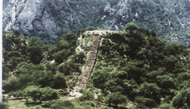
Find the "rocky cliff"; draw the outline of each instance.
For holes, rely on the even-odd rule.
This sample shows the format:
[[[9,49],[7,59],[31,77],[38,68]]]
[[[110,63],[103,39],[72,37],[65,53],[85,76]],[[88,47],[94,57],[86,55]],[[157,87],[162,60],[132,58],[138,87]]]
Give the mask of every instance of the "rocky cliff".
[[[56,26],[54,21],[52,20],[51,15],[48,14],[46,8],[46,0],[12,0],[8,1],[4,0],[3,3],[4,1],[3,7],[4,5],[3,16],[3,30],[7,31],[16,30],[20,30],[25,33],[28,34],[39,34],[43,32],[48,33],[49,36],[52,37],[57,37],[56,34],[59,30],[60,31],[59,27]]]
[[[113,30],[122,30],[125,24],[129,22],[135,22],[139,27],[149,29],[156,31],[158,37],[161,37],[168,41],[178,43],[182,43],[189,46],[190,21],[189,19],[190,7],[189,9],[190,4],[189,0],[150,0],[88,0],[90,1],[84,0],[28,0],[3,0],[3,30],[8,31],[15,29],[19,29],[24,33],[33,35],[47,33],[47,35],[56,39],[64,34],[68,32],[76,32],[79,30],[87,28],[89,26],[93,26],[96,28],[101,28]]]

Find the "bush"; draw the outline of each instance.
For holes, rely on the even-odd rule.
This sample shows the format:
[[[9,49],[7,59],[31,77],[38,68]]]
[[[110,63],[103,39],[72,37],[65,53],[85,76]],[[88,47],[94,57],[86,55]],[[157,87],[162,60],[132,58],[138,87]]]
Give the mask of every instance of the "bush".
[[[79,104],[83,106],[87,106],[94,107],[95,105],[95,103],[91,101],[85,101]]]
[[[95,99],[94,98],[94,93],[91,91],[84,90],[83,93],[84,94],[80,97],[79,98],[80,101],[91,100]]]
[[[58,93],[56,92],[57,91],[49,87],[41,88],[39,88],[39,86],[32,85],[30,86],[29,86],[24,89],[25,97],[30,97],[35,101],[39,100],[41,104],[43,99],[43,101],[45,101],[55,99],[59,98],[58,97]]]
[[[156,107],[157,106],[157,102],[156,104],[155,100],[152,99],[139,96],[138,95],[135,99],[135,102],[138,103],[139,108],[140,107],[145,107],[143,108],[148,107]]]
[[[59,73],[55,74],[51,83],[51,84],[53,88],[58,88],[56,89],[61,88],[66,88],[67,87],[65,78],[64,74],[57,72]]]
[[[66,62],[64,63],[60,65],[59,64],[58,71],[64,74],[65,75],[70,75],[73,70],[73,66],[72,68],[69,63]]]
[[[186,89],[184,89],[180,90],[174,98],[173,97],[172,105],[177,108],[188,107],[190,107],[190,88]]]
[[[106,107],[101,107],[98,109],[115,109],[113,107],[109,107],[105,106]]]
[[[158,107],[161,109],[171,109],[172,105],[171,107],[171,104],[165,103],[163,104],[162,104]]]
[[[10,96],[19,97],[24,97],[24,92],[21,90],[17,90],[19,91],[13,91],[7,94]]]
[[[41,88],[42,96],[42,100],[45,101],[55,99],[57,99],[59,96],[56,90],[55,90],[50,87],[44,87],[46,88]]]
[[[106,96],[105,100],[105,104],[106,102],[109,106],[113,103],[116,107],[118,104],[126,103],[126,98],[123,94],[122,96],[120,92],[115,92],[113,93],[112,93]]]
[[[88,26],[86,29],[87,31],[96,29],[92,26]]]
[[[74,109],[74,105],[71,101],[67,100],[63,101],[58,101],[54,102],[51,106],[52,109]]]
[[[50,107],[51,105],[51,101],[44,101],[42,104],[43,107]]]
[[[92,81],[93,81],[93,85],[98,88],[103,89],[101,90],[105,89],[105,84],[107,81],[108,79],[109,81],[109,75],[110,77],[109,73],[110,72],[106,70],[108,69],[104,69],[102,70],[98,70],[94,71],[91,77]]]
[[[19,79],[15,77],[11,76],[6,79],[8,80],[4,80],[3,83],[3,88],[5,91],[6,92],[14,91],[18,89],[18,85],[17,87]]]
[[[79,92],[82,93],[83,93],[83,89],[79,89]]]
[[[156,78],[158,86],[165,89],[172,88],[174,88],[174,79],[171,77],[167,75],[162,75],[164,76],[157,76]]]
[[[32,86],[29,86],[24,89],[25,97],[33,97],[31,98],[35,101],[39,100],[41,104],[42,100],[41,99],[42,94],[39,87],[34,85],[30,85]]]
[[[137,90],[135,90],[138,94],[140,96],[144,96],[142,97],[153,99],[155,102],[160,103],[160,97],[159,99],[161,88],[156,85],[156,83],[150,83],[144,82],[144,84],[143,82]]]
[[[65,96],[69,94],[70,93],[66,90],[61,89],[59,92],[60,95],[64,95]]]
[[[127,23],[124,28],[125,31],[129,31],[131,33],[135,31],[133,30],[138,30],[139,28],[136,24],[131,22],[132,23]]]

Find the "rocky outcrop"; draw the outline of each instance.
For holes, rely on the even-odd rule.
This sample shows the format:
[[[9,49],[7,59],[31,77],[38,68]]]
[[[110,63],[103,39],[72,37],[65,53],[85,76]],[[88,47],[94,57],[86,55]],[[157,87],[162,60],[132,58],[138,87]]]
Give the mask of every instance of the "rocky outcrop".
[[[50,15],[47,13],[46,8],[46,0],[11,0],[8,2],[5,0],[4,8],[3,13],[3,30],[8,31],[17,30],[21,30],[23,33],[28,34],[34,34],[32,35],[43,33],[43,32],[48,33],[49,36],[52,37],[57,37],[56,34],[60,31],[59,27],[57,27],[55,23],[52,19]]]

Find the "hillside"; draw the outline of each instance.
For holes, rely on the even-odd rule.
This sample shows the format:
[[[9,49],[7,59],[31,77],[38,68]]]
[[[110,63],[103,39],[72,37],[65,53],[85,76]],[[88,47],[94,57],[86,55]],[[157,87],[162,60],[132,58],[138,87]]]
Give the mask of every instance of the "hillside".
[[[20,108],[23,109],[39,108],[68,109],[115,109],[127,109],[140,108],[144,109],[149,108],[161,109],[166,108],[187,108],[190,106],[189,97],[189,85],[190,73],[189,69],[190,55],[189,50],[182,44],[169,43],[156,37],[156,33],[139,27],[133,23],[128,23],[125,27],[123,31],[97,30],[87,30],[80,33],[71,34],[69,33],[65,34],[55,45],[49,46],[43,44],[35,38],[29,38],[15,30],[13,33],[3,32],[3,56],[4,60],[3,65],[3,84],[4,106],[9,106],[10,109]]]

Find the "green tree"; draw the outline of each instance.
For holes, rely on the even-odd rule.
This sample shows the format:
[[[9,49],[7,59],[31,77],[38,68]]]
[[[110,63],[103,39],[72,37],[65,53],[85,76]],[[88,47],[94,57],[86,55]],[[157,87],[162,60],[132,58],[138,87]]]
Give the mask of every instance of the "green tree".
[[[155,100],[155,102],[159,104],[160,102],[160,94],[161,88],[156,85],[156,83],[149,83],[146,82],[142,83],[138,89],[134,91],[136,92],[138,96],[142,96],[146,98],[149,98]]]
[[[63,100],[65,101],[56,101],[51,104],[51,108],[54,109],[74,109],[74,105],[71,101],[67,100]]]
[[[40,88],[39,86],[32,85],[28,86],[23,90],[25,94],[24,93],[25,97],[30,97],[36,102],[37,100],[41,101],[39,102],[42,103],[42,99],[44,101],[55,99],[57,99],[59,96],[56,90],[53,89],[49,87]]]
[[[80,101],[93,100],[94,98],[94,93],[91,91],[87,91],[86,89],[84,90],[83,91],[83,95],[80,97],[79,98]]]
[[[113,104],[117,107],[118,104],[126,103],[126,98],[123,94],[122,96],[120,92],[113,92],[115,93],[108,94],[105,99],[105,103],[109,105],[110,107],[112,103]]]
[[[175,97],[173,98],[172,105],[177,108],[189,108],[190,106],[190,88],[186,88],[188,89],[183,89],[179,91]]]
[[[61,88],[66,88],[67,87],[65,77],[63,73],[61,73],[57,72],[53,77],[52,82],[51,80],[51,84],[53,88],[58,88],[56,89]]]
[[[6,92],[14,91],[18,89],[19,88],[18,85],[19,79],[16,77],[11,76],[9,77],[5,80],[3,82],[3,88],[5,91]]]
[[[138,107],[144,108],[149,107],[156,107],[157,106],[157,102],[156,104],[155,100],[149,98],[141,97],[143,96],[138,96],[136,97],[135,98],[135,102],[138,103]]]
[[[171,77],[167,75],[163,75],[161,76],[157,76],[156,81],[157,85],[162,88],[166,90],[166,89],[170,89],[175,87],[174,84],[174,79]]]
[[[98,70],[94,71],[91,77],[92,80],[95,87],[103,89],[105,89],[105,84],[109,79],[109,70],[103,69],[102,70]]]
[[[131,22],[132,23],[127,23],[124,28],[124,30],[128,32],[129,30],[130,33],[134,33],[136,30],[136,33],[139,28],[136,24]]]
[[[38,100],[39,100],[41,104],[42,102],[42,98],[41,100],[42,94],[42,93],[39,87],[40,86],[30,85],[32,86],[27,86],[24,90],[25,96],[28,97],[32,97],[32,99],[36,102]]]

